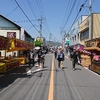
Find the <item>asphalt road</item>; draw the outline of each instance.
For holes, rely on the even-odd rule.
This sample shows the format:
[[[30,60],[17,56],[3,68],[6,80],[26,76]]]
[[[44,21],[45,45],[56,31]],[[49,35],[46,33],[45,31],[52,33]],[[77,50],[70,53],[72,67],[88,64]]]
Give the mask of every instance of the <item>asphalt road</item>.
[[[45,66],[46,67],[41,70],[37,70],[38,68],[37,66],[33,67],[32,66],[31,72],[32,70],[32,75],[28,76],[26,73],[27,69],[29,68],[28,65],[25,65],[21,67],[17,68],[14,69],[4,74],[1,74],[0,77],[0,100],[99,100],[100,98],[100,76],[89,70],[82,67],[83,66],[77,65],[76,66],[76,70],[74,71],[73,72],[71,62],[70,60],[66,58],[63,64],[63,69],[58,68],[58,64],[56,59],[53,56],[53,54],[48,54],[47,56],[46,54]]]

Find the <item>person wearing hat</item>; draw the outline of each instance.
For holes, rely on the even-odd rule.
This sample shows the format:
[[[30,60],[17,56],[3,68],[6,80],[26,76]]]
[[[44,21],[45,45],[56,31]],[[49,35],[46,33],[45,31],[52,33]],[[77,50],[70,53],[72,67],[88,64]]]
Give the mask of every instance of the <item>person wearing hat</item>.
[[[65,56],[63,52],[63,49],[60,49],[57,54],[58,66],[59,68],[63,69],[63,61],[65,60]]]

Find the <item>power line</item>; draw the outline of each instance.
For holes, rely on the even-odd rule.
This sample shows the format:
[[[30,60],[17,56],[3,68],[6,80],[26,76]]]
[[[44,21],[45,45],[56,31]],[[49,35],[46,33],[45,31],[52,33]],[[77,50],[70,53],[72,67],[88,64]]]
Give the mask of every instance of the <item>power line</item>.
[[[88,1],[86,0],[81,6],[77,14],[71,27],[69,31],[68,30],[68,35],[70,31],[73,25],[74,25],[77,18],[79,14],[84,6],[84,4]]]
[[[70,29],[68,32],[69,33],[73,25],[74,25],[79,14],[87,1],[88,0],[85,0],[85,1],[81,6],[76,16]]]
[[[18,3],[17,0],[15,0],[16,3],[23,13],[32,25],[38,32],[37,28],[33,25],[33,24],[26,14]]]
[[[14,9],[8,14],[6,15],[8,16],[15,11],[18,7],[18,6]]]
[[[61,33],[64,29],[67,23],[69,18],[70,18],[71,14],[76,2],[76,0],[74,0],[74,2],[73,3],[70,11],[66,22],[65,23],[61,31]]]

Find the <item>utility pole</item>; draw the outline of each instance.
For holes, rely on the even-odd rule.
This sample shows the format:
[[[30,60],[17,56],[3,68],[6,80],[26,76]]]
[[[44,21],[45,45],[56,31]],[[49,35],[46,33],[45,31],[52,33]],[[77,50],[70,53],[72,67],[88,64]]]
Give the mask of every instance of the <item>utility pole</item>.
[[[40,39],[42,36],[42,19],[43,21],[42,17],[39,19],[38,19],[40,22]]]
[[[52,34],[50,32],[49,37],[49,45],[51,45],[50,41],[52,38]]]
[[[93,39],[92,38],[92,0],[90,0],[89,5],[89,40]]]

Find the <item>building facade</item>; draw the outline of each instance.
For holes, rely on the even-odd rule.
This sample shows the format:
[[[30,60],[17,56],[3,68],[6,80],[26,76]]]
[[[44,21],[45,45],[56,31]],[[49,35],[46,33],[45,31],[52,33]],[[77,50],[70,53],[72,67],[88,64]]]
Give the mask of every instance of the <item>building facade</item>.
[[[72,26],[69,32],[70,36],[70,45],[74,45],[78,43],[79,43],[79,34],[80,36],[79,32],[80,28],[80,23],[81,23],[89,16],[81,16]]]
[[[24,29],[10,20],[5,17],[1,15],[0,16],[0,36],[3,36],[9,38],[14,38],[26,41],[31,42],[32,42],[33,39],[32,38]],[[8,52],[7,54],[6,52],[6,56],[11,55],[12,55],[12,52]],[[1,51],[3,56],[5,56],[5,52],[6,51]]]
[[[94,12],[91,16],[92,18],[91,22],[92,20],[91,24],[92,22],[91,27],[91,39],[99,38],[100,36],[100,32],[99,34],[100,30],[100,14],[96,14]],[[89,17],[87,17],[80,25],[79,34],[80,32],[80,38],[79,43],[83,44],[84,46],[84,42],[88,40],[89,40]]]

